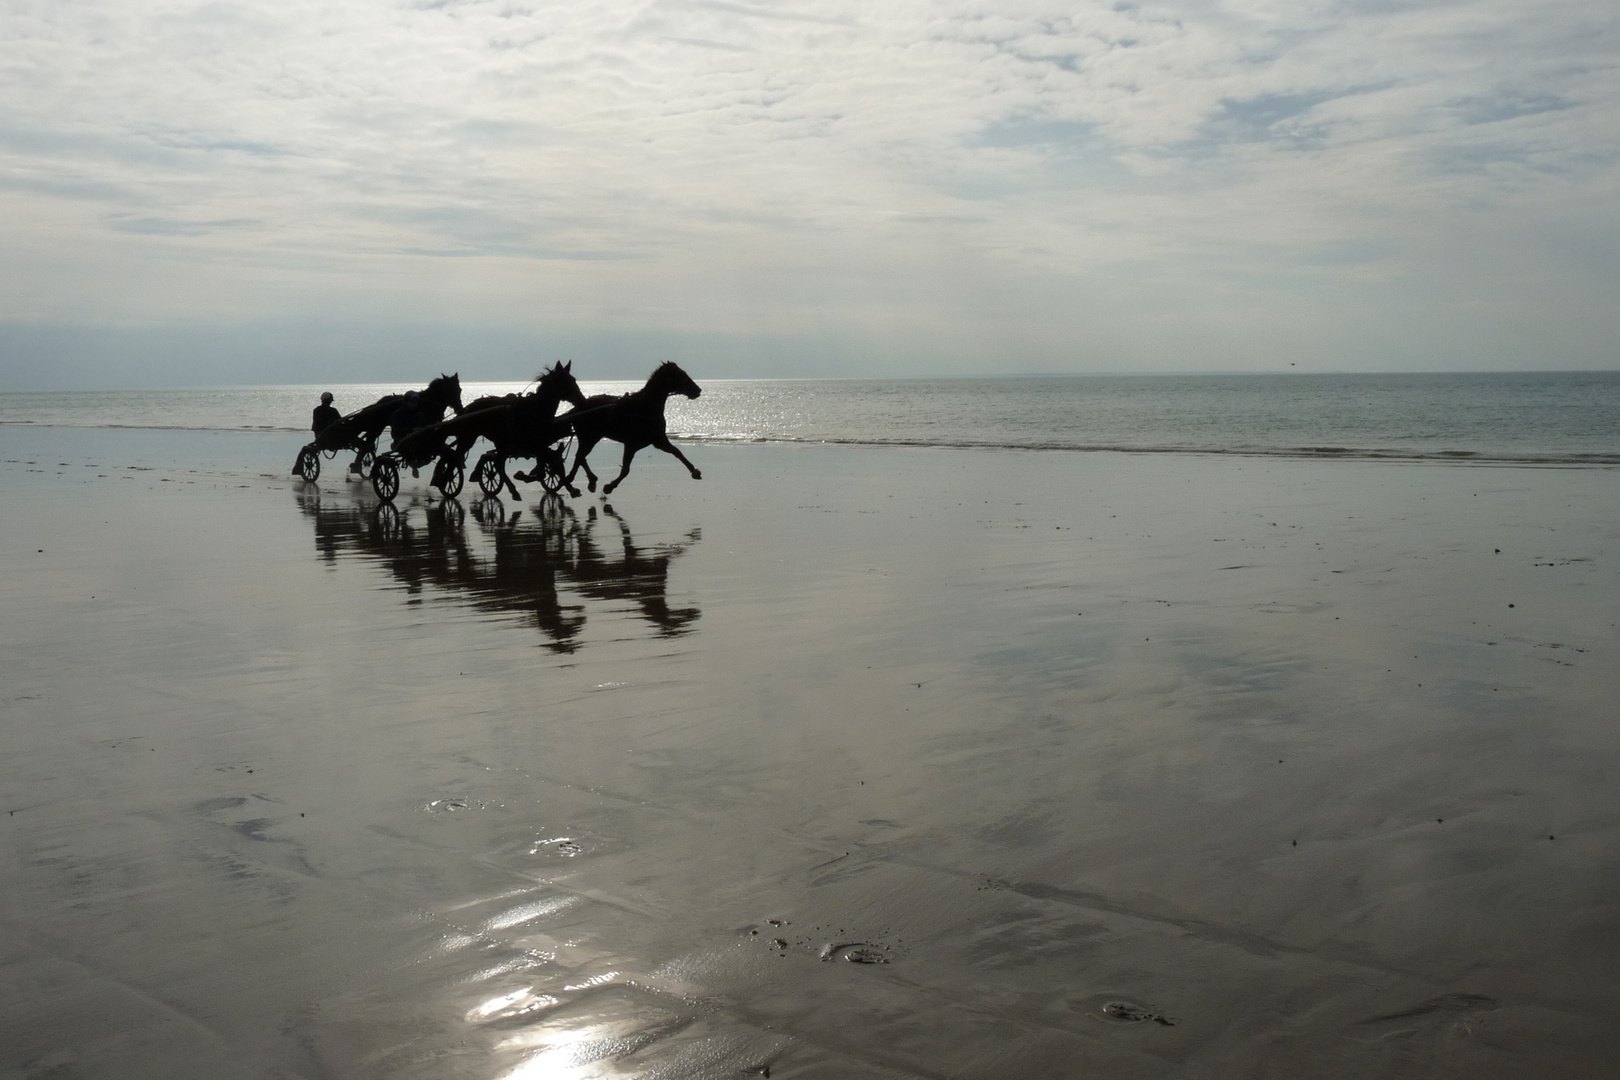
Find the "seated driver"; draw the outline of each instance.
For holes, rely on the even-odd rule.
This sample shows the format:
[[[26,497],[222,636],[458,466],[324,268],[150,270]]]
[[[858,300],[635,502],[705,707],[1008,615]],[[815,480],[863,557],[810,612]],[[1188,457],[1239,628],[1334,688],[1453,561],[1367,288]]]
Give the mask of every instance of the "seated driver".
[[[399,443],[413,432],[426,425],[430,421],[424,413],[422,397],[416,390],[405,393],[402,403],[397,407],[390,420],[394,446],[397,448]],[[413,476],[419,476],[419,465],[412,463],[408,460]]]
[[[312,431],[318,437],[327,426],[341,418],[341,414],[332,404],[335,396],[330,392],[323,392],[321,396],[321,404],[314,409],[312,421]]]

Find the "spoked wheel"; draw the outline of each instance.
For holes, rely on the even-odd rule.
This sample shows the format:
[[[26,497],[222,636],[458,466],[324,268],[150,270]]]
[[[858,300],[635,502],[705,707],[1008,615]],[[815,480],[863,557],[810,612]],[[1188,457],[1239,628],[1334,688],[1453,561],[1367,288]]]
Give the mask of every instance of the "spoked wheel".
[[[377,508],[375,518],[379,535],[386,539],[394,539],[400,536],[402,528],[402,521],[398,509],[391,503],[385,503]]]
[[[498,467],[492,457],[486,453],[479,461],[474,471],[473,478],[485,495],[497,495],[502,489],[503,485]]]
[[[368,449],[359,457],[360,471],[361,477],[369,477],[376,462],[376,456],[373,450]]]
[[[300,454],[297,464],[297,471],[304,481],[312,483],[318,479],[321,469],[321,465],[319,452],[310,448],[306,447]]]
[[[446,462],[440,465],[441,474],[440,478],[442,482],[439,486],[442,494],[445,498],[453,498],[460,493],[464,484],[464,469],[459,463],[453,464]]]
[[[562,489],[564,477],[557,471],[553,463],[546,461],[541,463],[539,479],[543,489],[547,495],[555,495]]]
[[[376,460],[371,470],[371,482],[377,497],[385,503],[391,503],[399,491],[399,471],[397,463],[391,459],[385,457]]]

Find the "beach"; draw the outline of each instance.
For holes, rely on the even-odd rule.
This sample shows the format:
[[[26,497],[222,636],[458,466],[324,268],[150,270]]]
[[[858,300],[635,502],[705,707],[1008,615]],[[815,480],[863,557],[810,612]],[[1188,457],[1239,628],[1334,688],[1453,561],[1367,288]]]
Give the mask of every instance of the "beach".
[[[409,477],[392,513],[332,461],[313,487],[287,476],[300,438],[285,434],[0,426],[3,688],[0,692],[0,1077],[374,1078],[1594,1076],[1620,1054],[1620,815],[1613,793],[1619,758],[1620,471],[1354,460],[767,444],[686,446],[704,480],[650,450],[611,499],[442,502]]]

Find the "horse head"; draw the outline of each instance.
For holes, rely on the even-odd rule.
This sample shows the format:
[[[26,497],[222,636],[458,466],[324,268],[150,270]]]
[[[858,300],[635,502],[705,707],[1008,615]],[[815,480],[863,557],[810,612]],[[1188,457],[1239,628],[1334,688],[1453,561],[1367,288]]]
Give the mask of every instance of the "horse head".
[[[431,381],[425,389],[422,396],[439,405],[450,408],[459,416],[463,411],[462,398],[459,373],[441,376]]]
[[[656,387],[666,393],[679,393],[690,399],[696,399],[701,395],[701,389],[683,369],[673,361],[666,361],[657,368],[648,381],[648,387]]]
[[[536,395],[544,389],[556,394],[559,400],[571,402],[576,408],[585,406],[586,398],[571,371],[571,361],[559,363],[539,374]]]

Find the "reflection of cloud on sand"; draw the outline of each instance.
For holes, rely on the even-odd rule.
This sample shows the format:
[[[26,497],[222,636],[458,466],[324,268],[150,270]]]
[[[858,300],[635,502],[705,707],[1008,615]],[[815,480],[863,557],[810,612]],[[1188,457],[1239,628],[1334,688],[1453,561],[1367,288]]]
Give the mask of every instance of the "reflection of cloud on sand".
[[[536,513],[508,512],[498,498],[472,504],[472,526],[459,502],[450,499],[422,511],[323,500],[318,493],[298,493],[299,508],[314,522],[316,546],[325,561],[354,556],[384,567],[414,599],[430,587],[483,612],[532,618],[554,652],[574,652],[587,620],[587,605],[570,599],[604,601],[611,610],[635,614],[669,637],[687,632],[702,613],[695,607],[671,608],[667,595],[669,563],[702,535],[693,528],[680,543],[638,547],[627,524],[609,507],[590,507],[582,521],[567,504],[549,500]],[[606,520],[617,532],[598,535]]]

